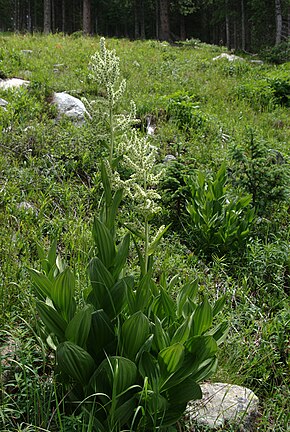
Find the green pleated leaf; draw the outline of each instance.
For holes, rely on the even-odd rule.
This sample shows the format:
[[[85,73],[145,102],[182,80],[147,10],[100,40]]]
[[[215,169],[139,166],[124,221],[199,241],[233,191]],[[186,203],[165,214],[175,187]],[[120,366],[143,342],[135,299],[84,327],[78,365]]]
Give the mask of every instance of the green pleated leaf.
[[[147,309],[148,305],[151,301],[152,295],[152,287],[154,283],[152,280],[151,273],[149,272],[145,274],[145,275],[141,280],[136,290],[134,311],[144,311]]]
[[[112,398],[113,388],[116,396],[120,395],[127,390],[133,385],[136,384],[137,376],[137,369],[136,365],[132,361],[127,358],[119,356],[112,356],[103,360],[103,361],[91,378],[90,383],[95,392],[103,392],[107,394]]]
[[[221,297],[215,302],[213,309],[213,317],[215,317],[223,308],[226,300],[226,296],[225,295]]]
[[[87,305],[75,315],[69,323],[66,329],[65,335],[68,340],[83,348],[85,348],[91,325],[92,314],[94,310],[93,306]]]
[[[191,318],[188,318],[181,324],[175,332],[171,340],[171,345],[172,345],[179,342],[180,343],[182,344],[188,339],[190,331],[190,327],[189,323],[191,320]]]
[[[154,390],[158,387],[158,383],[160,378],[160,370],[159,365],[156,359],[148,352],[143,352],[140,359],[139,366],[139,371],[143,378],[144,380],[147,376],[150,385],[153,390]]]
[[[98,309],[102,309],[106,302],[111,301],[107,297],[108,293],[114,284],[114,280],[110,272],[106,268],[100,259],[96,257],[92,259],[89,265],[89,273],[92,289],[92,290],[88,296],[88,300]]]
[[[218,346],[226,339],[229,329],[229,327],[228,322],[223,322],[218,325],[213,329],[207,332],[206,335],[211,335],[215,340]]]
[[[107,221],[107,225],[110,230],[112,230],[114,226],[118,209],[122,199],[123,194],[123,190],[121,189],[120,189],[116,191],[113,197],[111,204],[109,208],[109,212]]]
[[[161,374],[169,375],[175,372],[181,367],[184,357],[184,347],[183,345],[179,343],[175,343],[175,344],[168,347],[164,349],[159,353],[158,358],[158,362],[160,366]]]
[[[128,257],[130,241],[130,234],[128,233],[123,239],[119,246],[118,247],[117,253],[115,257],[113,274],[115,278],[117,278],[124,267],[126,263]]]
[[[204,363],[198,370],[191,375],[193,380],[197,382],[201,382],[205,380],[215,373],[217,369],[218,361],[216,357],[214,355],[214,357],[205,362]]]
[[[161,231],[150,245],[149,244],[148,251],[148,256],[154,254],[160,242],[167,231],[171,225],[171,224],[167,226],[162,230]]]
[[[111,289],[107,290],[107,295],[103,303],[103,307],[107,314],[112,318],[118,315],[126,305],[126,296],[128,287],[131,281],[131,277],[129,276],[119,280]]]
[[[177,302],[177,313],[178,317],[181,317],[182,315],[184,305],[188,298],[189,299],[193,301],[194,301],[195,298],[198,291],[198,284],[197,280],[191,282],[184,285],[180,291],[177,297],[176,304]]]
[[[162,326],[162,322],[160,320],[157,316],[155,316],[155,320],[154,331],[153,330],[154,336],[154,343],[158,351],[160,351],[164,349],[170,345],[170,341],[169,337],[165,331]]]
[[[129,399],[117,408],[114,413],[114,417],[115,423],[119,425],[120,427],[124,425],[130,421],[134,416],[134,415],[138,402],[135,396]]]
[[[217,351],[217,344],[214,338],[213,337],[208,335],[209,336],[195,336],[186,341],[185,346],[185,347],[190,353],[195,355],[197,359],[198,362],[201,363],[205,360],[213,356]]]
[[[114,241],[112,236],[108,228],[97,218],[95,218],[93,228],[93,238],[98,249],[98,255],[100,259],[104,265],[107,269],[111,267],[113,263],[116,254]]]
[[[125,353],[130,359],[134,360],[138,352],[146,341],[149,336],[149,322],[147,317],[139,310],[123,323],[121,334],[122,346]]]
[[[87,345],[87,349],[94,359],[103,358],[105,354],[103,353],[111,354],[110,348],[114,349],[116,337],[115,336],[114,329],[109,318],[106,313],[102,310],[97,310],[92,314],[90,331],[88,336]]]
[[[65,332],[67,325],[66,321],[63,318],[55,309],[45,303],[41,301],[36,301],[36,307],[41,319],[49,332],[54,334],[58,337],[60,341],[64,340],[65,336]]]
[[[202,399],[202,392],[200,386],[190,377],[185,380],[176,386],[172,387],[168,390],[168,395],[169,403],[173,405],[177,405],[183,403],[187,403],[192,400]]]
[[[79,346],[69,341],[67,341],[58,345],[56,352],[56,356],[57,362],[61,370],[78,382],[84,386],[87,385],[94,371],[95,367],[95,363],[93,359],[88,352]]]
[[[206,297],[205,297],[202,303],[196,308],[193,319],[193,335],[201,335],[211,327],[213,318],[213,314],[212,309]]]
[[[46,300],[46,297],[51,297],[51,293],[53,284],[44,274],[36,270],[32,269],[28,269],[28,271],[30,275],[33,282],[33,286],[37,296],[42,300]]]
[[[51,297],[55,306],[60,312],[65,320],[68,321],[72,318],[75,312],[75,302],[74,298],[75,286],[75,280],[74,276],[68,268],[61,272],[57,277],[53,285],[51,292]]]
[[[182,403],[184,404],[170,405],[169,405],[166,411],[164,416],[162,416],[162,424],[163,428],[168,427],[172,425],[174,425],[179,421],[183,414],[186,408],[186,403]]]

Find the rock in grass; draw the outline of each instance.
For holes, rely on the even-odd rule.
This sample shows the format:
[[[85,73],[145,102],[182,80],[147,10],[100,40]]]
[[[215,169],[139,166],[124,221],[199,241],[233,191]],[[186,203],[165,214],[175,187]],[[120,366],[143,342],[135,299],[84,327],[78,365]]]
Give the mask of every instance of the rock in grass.
[[[0,89],[2,90],[6,90],[16,88],[18,88],[22,86],[27,86],[29,83],[29,81],[17,78],[9,78],[11,79],[6,79],[0,80]]]
[[[83,123],[85,120],[85,115],[89,116],[84,104],[81,100],[64,92],[59,93],[54,93],[52,100],[52,103],[56,105],[59,115],[60,116],[64,115],[79,123]]]
[[[0,99],[0,105],[5,111],[6,109],[7,104],[8,106],[8,102],[5,100],[1,98]]]
[[[203,397],[200,401],[192,401],[188,403],[185,415],[185,421],[189,431],[194,431],[198,425],[206,426],[211,429],[217,429],[228,424],[233,426],[235,431],[248,432],[256,430],[256,421],[259,415],[258,406],[259,402],[258,398],[251,390],[241,386],[222,383],[205,383],[201,385]]]
[[[231,55],[226,53],[222,53],[222,54],[214,58],[213,57],[213,61],[215,61],[221,59],[225,59],[231,62],[236,61],[245,61],[245,59],[241,57],[231,54]]]

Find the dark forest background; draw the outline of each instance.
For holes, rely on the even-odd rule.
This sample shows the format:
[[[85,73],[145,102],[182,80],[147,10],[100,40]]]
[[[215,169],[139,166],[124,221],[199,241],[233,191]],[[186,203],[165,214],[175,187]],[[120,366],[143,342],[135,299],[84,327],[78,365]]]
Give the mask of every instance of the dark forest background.
[[[276,46],[290,37],[290,0],[139,0],[0,0],[0,31],[27,32],[62,32],[68,34],[81,31],[86,34],[97,34],[113,37],[125,37],[133,39],[155,39],[171,41],[183,40],[192,38],[199,39],[203,42],[226,45],[230,49],[240,49],[252,52],[267,46]]]

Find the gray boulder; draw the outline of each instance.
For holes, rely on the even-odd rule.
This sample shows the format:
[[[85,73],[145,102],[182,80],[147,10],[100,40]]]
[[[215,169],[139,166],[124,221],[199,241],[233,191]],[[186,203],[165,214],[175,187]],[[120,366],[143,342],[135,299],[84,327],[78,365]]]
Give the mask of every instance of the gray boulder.
[[[245,432],[251,432],[256,430],[256,421],[259,415],[258,407],[259,401],[257,396],[249,389],[240,386],[222,383],[205,383],[201,385],[203,397],[200,401],[192,401],[188,403],[185,415],[185,422],[189,431],[194,431],[197,425],[202,425],[212,429],[216,429],[225,426],[225,424],[230,424],[234,426],[236,431]]]
[[[5,100],[1,98],[0,99],[0,105],[5,111],[6,109],[7,104],[8,106],[8,102]]]
[[[56,105],[60,117],[64,115],[79,123],[83,123],[85,121],[85,117],[89,115],[85,107],[85,106],[81,100],[64,92],[59,93],[54,93],[52,100],[52,103]]]
[[[219,60],[221,59],[225,59],[229,61],[229,62],[238,61],[246,61],[243,58],[232,54],[222,53],[222,54],[214,58],[213,57],[213,61]]]
[[[0,80],[0,89],[5,90],[16,88],[18,88],[22,86],[27,86],[29,83],[29,81],[17,78],[13,78],[9,79],[6,79]]]

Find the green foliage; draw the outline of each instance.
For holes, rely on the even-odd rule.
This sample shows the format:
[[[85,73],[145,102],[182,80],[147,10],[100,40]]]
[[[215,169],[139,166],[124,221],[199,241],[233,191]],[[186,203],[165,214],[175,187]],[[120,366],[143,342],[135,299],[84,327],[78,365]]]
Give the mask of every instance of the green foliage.
[[[142,430],[152,430],[161,426],[164,430],[180,418],[188,401],[202,396],[197,383],[206,378],[216,367],[216,357],[217,345],[222,341],[226,326],[220,332],[220,326],[211,331],[213,316],[221,310],[222,302],[217,302],[213,308],[206,297],[198,304],[197,282],[187,284],[182,288],[175,304],[167,293],[164,277],[161,285],[157,286],[148,274],[138,284],[131,277],[121,276],[129,248],[117,247],[104,224],[96,218],[94,230],[94,240],[99,255],[92,259],[89,268],[91,287],[86,293],[84,300],[87,305],[75,313],[74,278],[67,268],[60,271],[55,253],[55,244],[51,248],[47,258],[41,261],[46,274],[30,270],[38,298],[37,303],[38,312],[44,325],[49,342],[55,340],[57,365],[59,370],[74,382],[74,393],[85,400],[81,404],[89,410],[94,409],[94,418],[108,430],[112,431],[137,422]],[[123,265],[119,265],[118,251],[123,250]],[[138,406],[143,407],[141,412],[134,414]],[[42,300],[46,295],[46,303]]]
[[[194,243],[196,247],[208,255],[214,253],[221,255],[237,250],[241,252],[249,235],[255,212],[250,206],[252,199],[251,195],[238,196],[233,197],[228,193],[226,167],[224,163],[211,181],[200,171],[197,172],[195,177],[191,177],[188,181],[191,195],[188,202],[187,208],[189,215],[190,240]]]
[[[253,204],[257,210],[258,214],[264,215],[272,209],[274,204],[278,203],[287,202],[289,195],[289,168],[287,162],[281,153],[271,148],[262,140],[254,136],[253,132],[250,132],[250,136],[247,141],[243,146],[238,145],[234,145],[231,150],[231,155],[233,163],[232,168],[232,181],[235,186],[241,188],[246,192],[252,195]]]
[[[277,45],[273,47],[268,47],[263,49],[260,53],[261,58],[262,58],[266,61],[276,64],[282,64],[290,61],[290,39],[286,40],[288,41],[284,41]]]
[[[179,91],[167,97],[168,102],[167,107],[167,111],[169,115],[176,123],[178,127],[182,130],[188,131],[189,129],[202,127],[207,120],[205,116],[200,109],[200,105],[198,99],[195,95],[188,92],[183,91]]]

